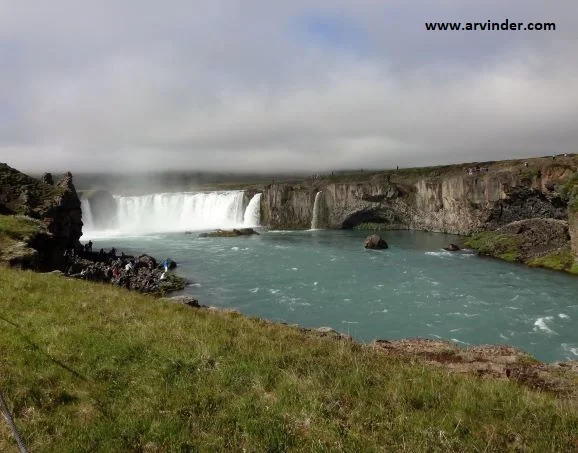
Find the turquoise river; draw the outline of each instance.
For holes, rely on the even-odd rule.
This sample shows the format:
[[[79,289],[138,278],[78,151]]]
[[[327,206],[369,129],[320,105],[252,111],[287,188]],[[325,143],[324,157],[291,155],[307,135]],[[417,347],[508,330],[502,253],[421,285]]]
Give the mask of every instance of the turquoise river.
[[[560,273],[521,266],[479,257],[467,252],[449,253],[441,249],[446,243],[460,241],[454,236],[422,232],[392,231],[381,234],[391,246],[388,250],[370,251],[362,247],[366,232],[348,230],[272,231],[260,230],[261,235],[235,238],[200,238],[198,234],[168,233],[93,239],[95,249],[115,247],[126,253],[146,252],[158,258],[170,257],[178,263],[177,272],[192,281],[184,292],[197,297],[202,304],[235,309],[245,314],[308,327],[328,326],[366,342],[376,339],[396,339],[408,337],[445,338],[461,345],[502,343],[516,346],[547,362],[578,358],[578,278]]]

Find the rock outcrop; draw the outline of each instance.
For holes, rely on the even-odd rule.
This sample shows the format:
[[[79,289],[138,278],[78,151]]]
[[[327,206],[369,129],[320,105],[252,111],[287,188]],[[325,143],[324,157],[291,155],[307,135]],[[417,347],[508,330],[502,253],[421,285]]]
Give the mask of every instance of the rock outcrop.
[[[41,269],[51,269],[58,268],[62,263],[63,252],[68,249],[80,246],[79,239],[82,234],[82,219],[81,204],[72,181],[72,176],[69,172],[55,185],[49,183],[52,178],[48,176],[44,176],[44,182],[24,174],[4,164],[0,164],[0,214],[7,215],[23,215],[40,221],[45,225],[48,234],[36,237],[36,241],[33,248],[38,251],[37,264]]]
[[[387,354],[400,357],[406,360],[423,361],[455,373],[467,373],[489,378],[509,380],[534,389],[575,396],[578,367],[578,362],[565,362],[558,364],[546,365],[536,360],[528,354],[511,346],[501,345],[484,345],[462,348],[448,341],[415,338],[391,341],[383,340],[377,340],[370,345],[374,350]]]
[[[259,235],[258,232],[251,228],[240,228],[242,229],[224,230],[219,229],[212,232],[207,232],[199,234],[199,237],[235,237],[242,236]]]
[[[84,250],[77,251],[68,251],[65,257],[64,275],[75,278],[104,283],[109,283],[140,292],[160,295],[184,289],[187,281],[174,273],[165,271],[162,265],[157,264],[157,260],[147,254],[137,257],[126,255],[116,256],[116,250],[108,253],[100,252],[91,252]],[[173,266],[169,265],[169,269],[177,266],[175,262]]]
[[[442,248],[446,251],[450,251],[452,252],[456,251],[460,251],[461,249],[458,245],[451,243],[452,244],[448,244],[446,247]]]
[[[466,245],[474,250],[479,254],[498,258],[506,261],[523,263],[535,267],[542,267],[574,273],[578,273],[578,269],[575,265],[575,260],[570,248],[570,239],[568,222],[554,219],[530,219],[526,220],[513,222],[496,230],[479,233],[466,241]]]

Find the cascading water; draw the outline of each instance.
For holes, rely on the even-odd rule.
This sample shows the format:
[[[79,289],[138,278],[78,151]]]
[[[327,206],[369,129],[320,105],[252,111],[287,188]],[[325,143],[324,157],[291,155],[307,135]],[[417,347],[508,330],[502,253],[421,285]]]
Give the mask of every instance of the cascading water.
[[[83,230],[87,231],[94,230],[94,224],[89,200],[82,198],[81,201],[82,218],[83,226]]]
[[[318,229],[319,227],[319,219],[320,203],[320,199],[322,192],[323,191],[320,191],[316,193],[316,194],[313,207],[313,212],[312,216],[311,229]]]
[[[248,205],[245,211],[243,223],[245,227],[255,227],[260,225],[260,205],[262,194],[258,193],[253,196]]]
[[[226,192],[187,193],[174,193],[154,194],[139,196],[116,196],[117,205],[116,222],[118,228],[104,232],[91,230],[92,218],[85,223],[84,236],[115,235],[137,235],[151,233],[238,227],[244,225],[243,191],[228,191]],[[86,200],[82,205],[83,217],[90,214],[90,203]]]

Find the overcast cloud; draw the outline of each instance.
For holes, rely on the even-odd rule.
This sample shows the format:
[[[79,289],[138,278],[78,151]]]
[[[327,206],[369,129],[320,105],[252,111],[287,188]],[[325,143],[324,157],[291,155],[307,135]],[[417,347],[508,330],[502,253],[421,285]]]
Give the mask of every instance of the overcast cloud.
[[[578,138],[578,8],[575,0],[509,0],[387,0],[228,0],[194,1],[104,0],[85,2],[78,0],[5,0],[0,3],[0,160],[23,170],[139,170],[172,169],[249,171],[326,170],[344,168],[377,168],[530,156],[577,151]],[[507,18],[515,22],[556,22],[557,31],[528,31],[426,32],[424,21],[501,22]]]

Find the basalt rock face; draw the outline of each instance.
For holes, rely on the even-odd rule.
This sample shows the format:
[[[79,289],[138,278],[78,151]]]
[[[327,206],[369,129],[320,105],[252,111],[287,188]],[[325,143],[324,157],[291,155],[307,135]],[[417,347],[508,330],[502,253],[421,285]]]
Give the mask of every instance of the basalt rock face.
[[[573,252],[578,260],[578,210],[575,210],[571,207],[569,210],[568,220],[569,228],[569,232],[571,239],[571,247]],[[572,202],[571,205],[572,207]]]
[[[81,204],[72,181],[72,176],[69,172],[55,185],[48,184],[24,174],[4,164],[0,164],[0,214],[11,215],[24,215],[42,221],[46,226],[48,235],[44,235],[36,241],[33,245],[38,252],[38,267],[46,269],[57,268],[61,265],[63,250],[79,246],[79,239],[82,234],[82,219]]]
[[[567,205],[557,193],[543,192],[538,189],[527,187],[514,187],[509,189],[505,192],[506,198],[498,200],[490,211],[488,219],[488,224],[490,228],[494,229],[513,222],[529,218],[535,218],[567,220]]]
[[[315,187],[303,185],[297,186],[278,184],[265,187],[263,201],[263,224],[274,229],[310,228],[315,194],[321,190],[324,210],[322,228],[352,228],[363,223],[381,223],[388,229],[405,229],[420,230],[468,235],[488,229],[494,229],[512,222],[532,218],[568,219],[567,205],[557,193],[557,185],[572,171],[567,167],[558,167],[541,163],[542,167],[528,168],[520,164],[507,167],[497,165],[484,172],[468,173],[460,169],[432,176],[406,176],[392,172],[380,174],[367,181],[357,182],[321,182]]]
[[[317,190],[303,186],[296,186],[284,184],[273,184],[268,186],[264,191],[261,204],[262,214],[262,221],[272,229],[304,229],[309,228],[311,224],[314,201]]]

